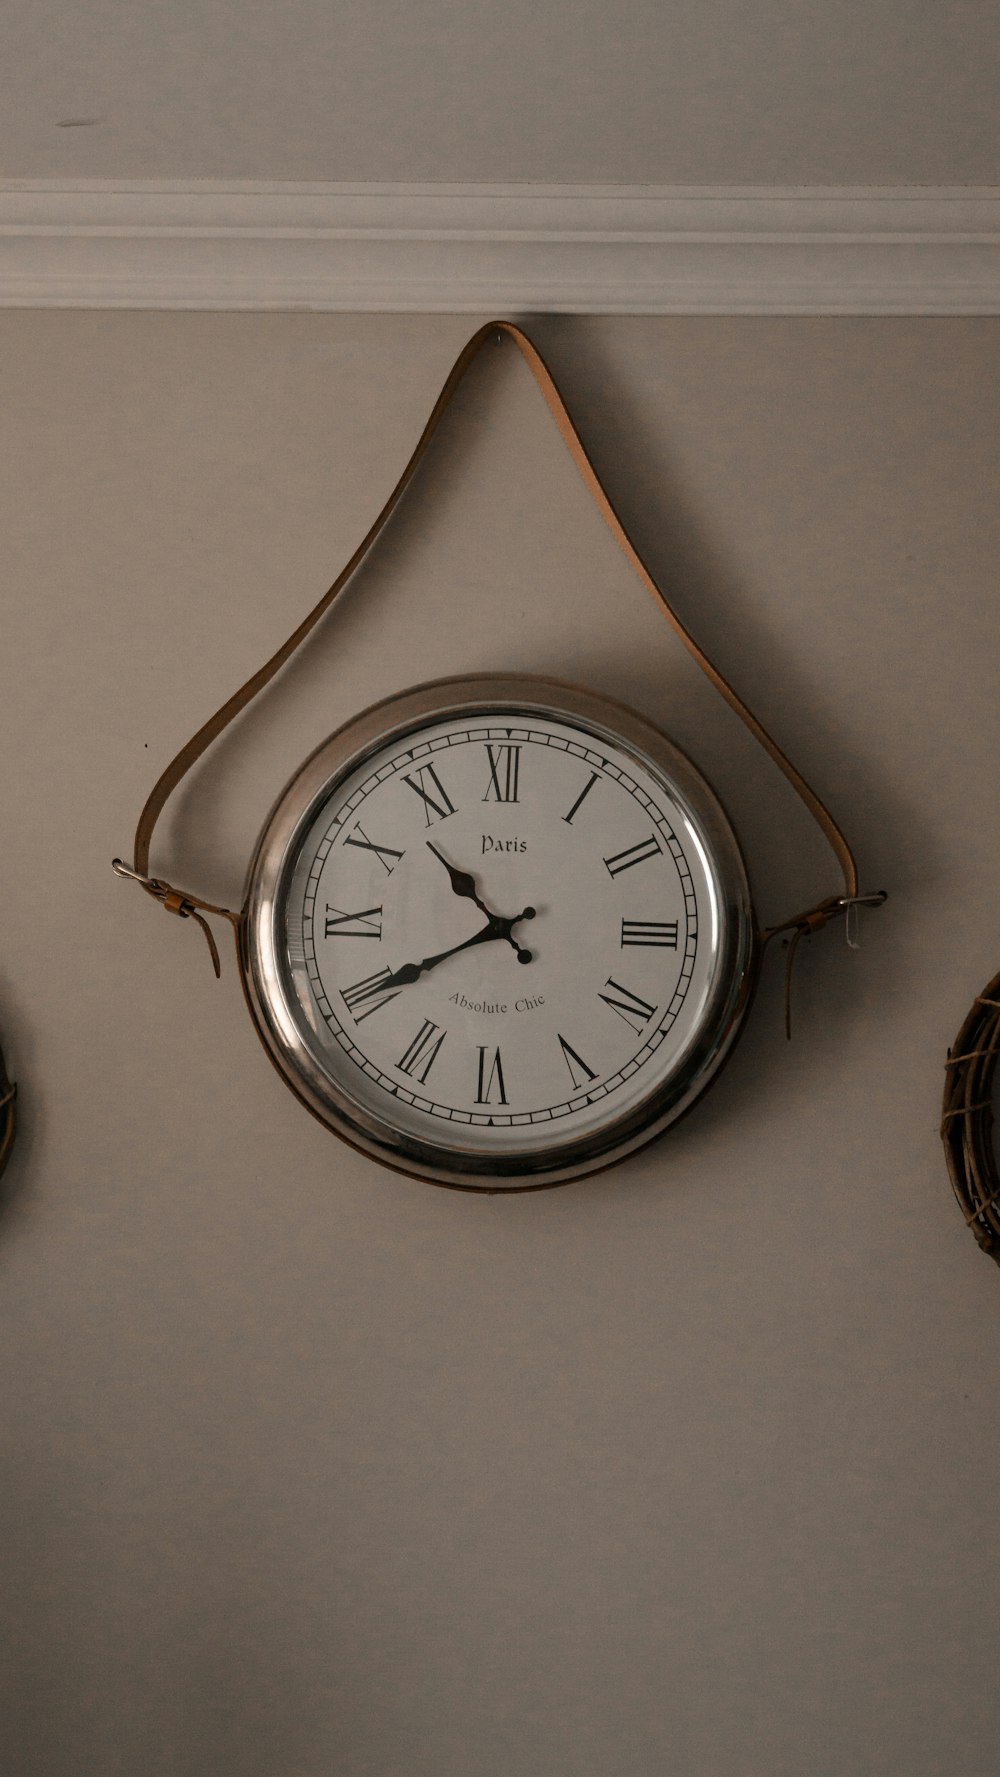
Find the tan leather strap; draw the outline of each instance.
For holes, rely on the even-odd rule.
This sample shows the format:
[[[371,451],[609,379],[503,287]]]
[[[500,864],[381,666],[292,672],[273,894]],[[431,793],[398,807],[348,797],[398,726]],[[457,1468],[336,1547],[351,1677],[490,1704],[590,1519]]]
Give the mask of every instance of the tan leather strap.
[[[692,637],[638,555],[608,497],[574,427],[551,374],[535,346],[517,324],[497,319],[480,328],[468,341],[453,366],[408,463],[373,525],[327,592],[271,658],[192,737],[161,774],[141,812],[135,836],[133,871],[114,861],[121,874],[131,876],[173,913],[197,918],[210,942],[217,974],[218,960],[209,929],[196,910],[221,915],[238,927],[239,915],[148,876],[150,845],[156,821],[175,787],[223,730],[269,682],[306,639],[353,576],[401,500],[428,449],[444,413],[467,370],[487,342],[509,337],[521,352],[594,503],[631,566],[699,667],[783,773],[823,832],[838,861],[844,880],[844,895],[828,897],[816,907],[760,934],[765,943],[782,930],[814,931],[855,903],[875,904],[885,896],[859,896],[857,867],[849,843],[827,808]]]

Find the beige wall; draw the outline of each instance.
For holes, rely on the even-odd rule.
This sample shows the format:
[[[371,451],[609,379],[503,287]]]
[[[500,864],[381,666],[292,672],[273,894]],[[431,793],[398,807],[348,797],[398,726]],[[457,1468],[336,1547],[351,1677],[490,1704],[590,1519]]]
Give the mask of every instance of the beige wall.
[[[216,985],[201,940],[110,874],[160,765],[314,602],[379,508],[471,323],[465,319],[9,313],[0,318],[4,599],[0,656],[0,1019],[23,1096],[23,1129],[0,1226],[4,1771],[24,1777],[874,1777],[988,1777],[996,1760],[999,1277],[960,1223],[935,1135],[945,1049],[976,990],[1000,963],[995,439],[999,334],[996,321],[548,320],[536,330],[637,542],[705,643],[846,824],[868,885],[892,891],[854,956],[834,930],[809,946],[796,981],[796,1041],[783,1042],[777,955],[733,1063],[687,1123],[615,1173],[537,1197],[468,1198],[390,1176],[342,1147],[299,1109],[257,1048],[228,952]],[[693,751],[725,798],[748,849],[764,918],[836,888],[837,874],[782,783],[696,677],[590,512],[523,369],[504,347],[471,380],[418,488],[345,607],[177,799],[154,863],[205,894],[238,897],[249,847],[274,795],[305,752],[351,712],[408,682],[465,669],[546,669],[631,699]]]
[[[995,184],[1000,22],[995,0],[811,0],[625,0],[624,5],[575,0],[335,0],[180,0],[137,6],[133,0],[6,0],[0,20],[0,165],[6,178],[378,180],[772,184]]]

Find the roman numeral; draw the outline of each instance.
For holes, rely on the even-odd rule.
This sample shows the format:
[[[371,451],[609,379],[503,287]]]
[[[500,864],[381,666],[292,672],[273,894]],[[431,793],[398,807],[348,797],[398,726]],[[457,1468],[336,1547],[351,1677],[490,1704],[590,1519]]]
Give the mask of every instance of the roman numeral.
[[[599,997],[638,1034],[655,1012],[656,1008],[609,977],[605,985],[621,998],[601,992]]]
[[[492,797],[498,802],[510,803],[518,801],[519,756],[521,749],[519,744],[494,746],[487,744],[486,748],[490,769],[490,781],[483,801],[489,801]]]
[[[415,776],[404,775],[402,780],[422,798],[424,803],[425,825],[430,826],[436,818],[442,820],[457,812],[441,782],[432,763],[415,769]],[[425,783],[425,779],[430,780],[430,787]]]
[[[567,824],[571,824],[576,813],[594,785],[598,780],[600,774],[595,771],[591,775],[587,783],[568,813],[562,818]]]
[[[574,1089],[579,1090],[584,1082],[584,1077],[589,1082],[594,1080],[597,1076],[576,1052],[561,1034],[557,1033],[562,1052],[568,1068]],[[582,1078],[577,1080],[576,1071],[577,1067],[581,1072]]]
[[[380,971],[341,991],[341,997],[352,1014],[355,1022],[359,1023],[371,1015],[398,995],[399,989],[386,993],[383,984],[390,973],[389,967],[383,967]],[[366,1007],[361,1012],[355,1009],[360,1006]]]
[[[631,920],[623,918],[621,924],[621,947],[632,946],[664,946],[674,949],[678,948],[678,922],[656,922]]]
[[[399,1071],[416,1077],[424,1083],[445,1039],[447,1033],[426,1019],[404,1055],[397,1064]]]
[[[493,1102],[492,1095],[494,1082],[498,1089],[498,1098],[494,1101],[505,1106],[508,1102],[505,1092],[505,1087],[499,1047],[495,1051],[488,1078],[486,1074],[486,1061],[487,1049],[483,1046],[479,1046],[477,1103],[486,1104]]]
[[[325,924],[325,936],[344,935],[381,939],[381,926],[382,906],[353,913],[343,913],[327,904]]]
[[[391,874],[395,865],[386,861],[391,858],[397,862],[405,853],[389,847],[379,845],[371,841],[358,822],[355,831],[361,837],[356,839],[353,834],[345,836],[345,844],[353,845],[370,851],[377,855],[387,873]]]
[[[603,859],[609,872],[613,877],[627,869],[661,853],[661,848],[655,832],[647,839],[609,858]]]

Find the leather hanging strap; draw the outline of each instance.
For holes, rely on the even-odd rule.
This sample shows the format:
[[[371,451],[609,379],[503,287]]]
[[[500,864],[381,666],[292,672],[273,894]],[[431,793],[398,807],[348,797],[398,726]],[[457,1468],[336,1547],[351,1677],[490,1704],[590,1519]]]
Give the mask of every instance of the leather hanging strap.
[[[843,876],[844,891],[759,934],[765,944],[781,931],[793,931],[796,939],[818,929],[857,904],[879,905],[886,895],[859,895],[857,865],[848,842],[828,809],[723,676],[695,642],[634,548],[585,450],[552,377],[536,347],[517,324],[497,319],[480,328],[465,345],[451,370],[408,463],[374,523],[328,591],[270,659],[197,731],[165,769],[149,795],[136,828],[133,869],[114,860],[118,873],[137,881],[170,912],[197,920],[208,940],[215,969],[219,974],[218,956],[204,912],[227,918],[238,932],[240,915],[148,875],[150,845],[156,822],[172,791],[211,744],[279,671],[314,629],[354,575],[401,500],[428,449],[454,393],[482,348],[490,341],[499,342],[506,336],[516,344],[529,368],[582,479],[607,526],[626,559],[698,666],[784,775],[822,831],[836,857]]]

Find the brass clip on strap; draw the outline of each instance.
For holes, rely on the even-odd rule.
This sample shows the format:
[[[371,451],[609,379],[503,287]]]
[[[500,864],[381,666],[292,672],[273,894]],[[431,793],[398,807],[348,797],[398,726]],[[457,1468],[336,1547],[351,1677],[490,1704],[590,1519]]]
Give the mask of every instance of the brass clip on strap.
[[[120,877],[137,882],[168,911],[182,918],[193,918],[202,929],[208,945],[216,978],[221,978],[221,966],[218,950],[213,933],[202,913],[206,912],[227,918],[238,933],[239,916],[228,909],[205,902],[197,897],[174,888],[162,879],[149,877],[128,867],[121,858],[112,860],[112,868]]]

